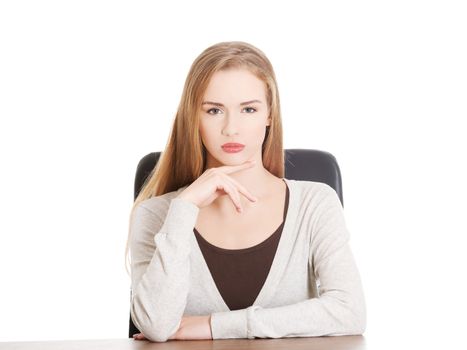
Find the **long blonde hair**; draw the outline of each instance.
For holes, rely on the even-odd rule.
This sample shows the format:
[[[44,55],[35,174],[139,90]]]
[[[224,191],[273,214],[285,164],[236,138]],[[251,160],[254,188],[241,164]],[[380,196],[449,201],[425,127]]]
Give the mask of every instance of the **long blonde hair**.
[[[176,190],[195,181],[205,170],[206,160],[206,151],[199,132],[199,114],[203,97],[211,78],[217,71],[235,68],[246,68],[266,85],[267,103],[270,111],[271,123],[266,129],[266,134],[262,149],[263,166],[272,174],[280,178],[284,178],[284,154],[282,136],[282,126],[278,88],[272,65],[264,53],[253,45],[240,41],[219,42],[204,50],[195,60],[192,64],[185,82],[181,98],[175,118],[167,144],[156,165],[145,181],[134,203],[130,213],[128,236],[125,249],[125,267],[129,276],[128,261],[129,244],[131,237],[131,223],[134,209],[144,200]]]

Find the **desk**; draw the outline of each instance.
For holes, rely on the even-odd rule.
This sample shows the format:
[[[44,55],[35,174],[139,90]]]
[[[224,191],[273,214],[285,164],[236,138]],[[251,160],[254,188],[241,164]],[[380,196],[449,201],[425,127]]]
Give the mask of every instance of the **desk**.
[[[114,350],[148,350],[152,349],[161,350],[184,350],[188,349],[195,350],[225,350],[229,349],[268,350],[284,349],[291,350],[361,350],[365,349],[365,338],[360,335],[354,335],[352,336],[304,337],[298,338],[262,339],[264,338],[250,339],[233,339],[211,340],[171,340],[160,343],[130,339],[90,340],[43,341],[9,342],[4,342],[0,343],[0,350],[29,350],[33,349],[48,350],[79,350],[83,349],[90,350],[105,350],[109,349]]]

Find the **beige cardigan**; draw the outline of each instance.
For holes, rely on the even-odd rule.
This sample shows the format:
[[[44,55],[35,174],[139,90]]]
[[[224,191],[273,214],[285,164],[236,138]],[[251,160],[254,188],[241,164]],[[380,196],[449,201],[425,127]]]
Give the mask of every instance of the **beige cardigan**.
[[[346,226],[342,207],[336,191],[325,183],[284,179],[289,187],[289,205],[284,226],[275,257],[268,276],[255,302],[246,309],[230,311],[218,290],[208,268],[193,232],[199,210],[193,203],[175,197],[186,187],[143,201],[134,211],[130,240],[132,285],[131,317],[135,325],[149,340],[161,342],[166,340],[177,331],[183,315],[211,315],[211,327],[213,339],[238,338],[268,338],[330,336],[362,334],[366,327],[366,305],[360,276],[349,243],[349,233]]]

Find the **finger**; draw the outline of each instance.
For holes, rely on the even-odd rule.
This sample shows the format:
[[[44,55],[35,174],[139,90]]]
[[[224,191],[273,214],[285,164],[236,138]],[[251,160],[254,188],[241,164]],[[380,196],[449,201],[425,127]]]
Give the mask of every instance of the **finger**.
[[[239,194],[236,188],[235,189],[235,185],[228,183],[227,187],[228,191],[228,194],[232,200],[235,206],[237,211],[241,213],[243,210],[241,203]]]
[[[227,165],[216,168],[222,171],[224,173],[228,174],[236,172],[242,170],[252,167],[256,165],[256,161],[254,160],[251,161],[247,161],[239,165],[231,165],[233,166]]]
[[[220,186],[222,190],[223,190],[228,194],[232,201],[233,201],[234,205],[239,212],[242,212],[242,209],[240,199],[237,191],[235,190],[233,185],[232,185],[227,181],[226,181]]]
[[[237,188],[238,192],[242,194],[251,201],[253,201],[254,202],[258,200],[257,197],[253,196],[247,189],[236,180],[231,177],[227,176],[226,176]]]

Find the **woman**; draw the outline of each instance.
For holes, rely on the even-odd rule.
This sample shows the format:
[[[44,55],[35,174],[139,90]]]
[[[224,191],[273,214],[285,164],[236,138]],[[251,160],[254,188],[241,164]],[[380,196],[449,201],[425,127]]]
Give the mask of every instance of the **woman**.
[[[133,322],[141,332],[135,338],[161,342],[173,339],[269,338],[361,334],[366,328],[366,309],[360,276],[348,243],[349,237],[340,201],[335,190],[325,183],[285,179],[279,96],[274,71],[268,59],[260,50],[248,43],[235,41],[218,43],[204,50],[191,66],[167,146],[135,201],[130,218],[129,243],[130,247],[132,288],[131,315]]]

